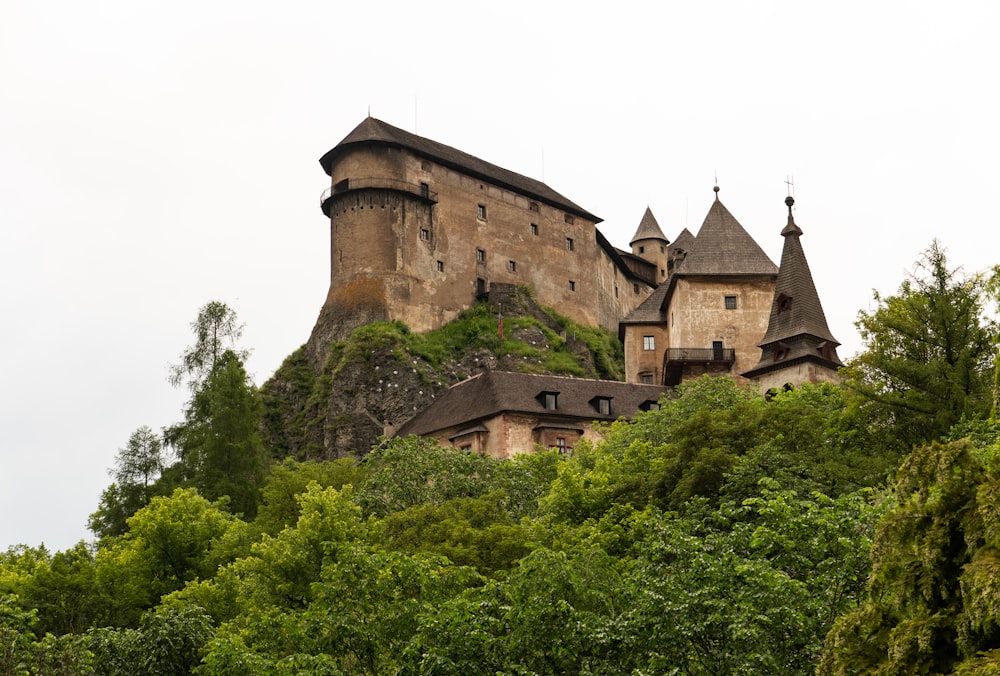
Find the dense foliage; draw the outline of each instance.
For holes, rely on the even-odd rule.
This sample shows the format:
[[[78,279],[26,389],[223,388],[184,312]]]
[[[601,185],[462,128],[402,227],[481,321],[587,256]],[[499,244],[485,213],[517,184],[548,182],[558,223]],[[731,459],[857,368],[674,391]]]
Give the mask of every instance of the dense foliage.
[[[688,384],[661,408],[609,426],[603,442],[583,446],[570,458],[545,450],[504,461],[442,448],[416,437],[385,440],[360,464],[343,460],[326,463],[286,461],[272,467],[264,481],[255,519],[234,515],[226,498],[212,503],[191,487],[153,498],[128,519],[126,532],[58,554],[21,547],[0,556],[0,590],[5,596],[1,630],[17,638],[15,662],[31,672],[56,652],[82,673],[351,673],[700,673],[807,673],[814,670],[833,619],[855,608],[865,590],[870,541],[880,509],[869,493],[896,461],[893,450],[857,449],[844,391],[829,386],[800,388],[768,402],[726,379],[707,378]],[[778,422],[797,420],[794,432]]]
[[[362,460],[268,462],[282,449],[265,448],[259,431],[270,415],[288,415],[275,391],[264,404],[244,372],[235,316],[223,304],[205,306],[193,326],[197,340],[174,373],[192,386],[184,421],[166,432],[166,441],[178,458],[172,466],[160,438],[141,427],[118,453],[110,486],[90,522],[100,540],[58,552],[19,544],[0,554],[0,674],[15,674],[825,674],[1000,673],[1000,433],[990,413],[995,326],[982,316],[983,302],[1000,287],[952,271],[935,243],[900,292],[859,318],[868,349],[849,366],[849,386],[807,385],[767,399],[725,377],[691,380],[653,410],[605,426],[600,442],[579,444],[568,457],[542,449],[506,460],[455,451],[415,437],[380,440]],[[333,346],[330,363],[350,359],[351,349],[404,349],[427,364],[444,363],[463,341],[499,341],[492,315],[479,308],[434,336],[418,338],[396,323],[359,329],[359,342]],[[301,351],[286,361],[293,396],[315,397],[337,372],[311,373]],[[597,365],[614,352],[602,335],[581,335]],[[511,320],[509,331],[542,332],[550,341],[573,339],[571,326],[562,335]]]

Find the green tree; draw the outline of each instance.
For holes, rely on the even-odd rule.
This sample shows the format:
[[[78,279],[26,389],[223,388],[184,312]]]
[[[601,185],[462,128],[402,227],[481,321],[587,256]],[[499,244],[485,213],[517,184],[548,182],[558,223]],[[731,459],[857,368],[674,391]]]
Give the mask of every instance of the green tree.
[[[108,471],[114,481],[103,493],[98,510],[89,517],[88,526],[98,537],[122,534],[125,530],[127,518],[146,505],[156,493],[156,482],[168,464],[161,437],[157,435],[146,425],[138,429],[130,436],[127,446],[119,450],[115,458],[115,466]]]
[[[939,438],[962,419],[985,418],[989,413],[992,401],[991,372],[997,324],[984,317],[984,281],[981,276],[966,276],[960,268],[950,268],[943,247],[935,240],[918,261],[914,273],[903,282],[897,294],[885,298],[876,292],[877,309],[870,313],[862,311],[856,323],[867,348],[848,365],[848,384],[863,396],[883,434],[897,435],[907,446]]]
[[[362,484],[369,474],[367,467],[358,464],[352,459],[340,459],[326,462],[314,461],[301,462],[288,458],[271,467],[261,491],[262,503],[258,511],[254,524],[259,530],[272,536],[276,535],[285,528],[296,524],[301,513],[300,497],[313,483],[322,488],[340,489],[347,485],[357,486]]]
[[[242,335],[244,324],[240,323],[236,312],[220,301],[211,301],[199,309],[197,319],[190,325],[195,335],[195,343],[184,350],[181,356],[181,363],[170,367],[169,380],[173,386],[178,386],[186,380],[192,392],[197,391],[206,378],[211,374],[222,355],[227,351],[233,352],[240,361],[245,361],[249,354],[247,350],[238,348],[238,342]]]
[[[230,509],[248,519],[254,518],[260,499],[259,490],[265,480],[268,458],[260,435],[261,406],[257,391],[250,381],[237,354],[228,350],[219,357],[207,379],[195,393],[186,413],[186,421],[170,432],[172,442],[178,446],[180,458],[187,477],[205,498],[212,501],[228,495]]]
[[[190,581],[213,577],[219,567],[246,553],[250,546],[246,541],[247,525],[223,509],[221,503],[211,503],[192,489],[177,489],[170,497],[154,497],[150,504],[129,519],[127,533],[107,542],[98,552],[96,558],[96,582],[108,597],[110,607],[108,623],[117,626],[135,626],[143,612],[155,606],[163,595],[178,589]]]
[[[872,550],[872,569],[866,597],[859,608],[839,618],[827,637],[819,674],[870,673],[995,673],[1000,666],[1000,554],[1000,449],[994,429],[993,443],[981,448],[968,439],[917,447],[899,469],[890,497],[892,509],[879,521]]]
[[[87,632],[83,639],[93,655],[97,672],[111,676],[181,676],[190,674],[200,661],[202,648],[214,633],[211,618],[197,607],[178,608],[166,607],[143,615],[139,628],[97,628]]]

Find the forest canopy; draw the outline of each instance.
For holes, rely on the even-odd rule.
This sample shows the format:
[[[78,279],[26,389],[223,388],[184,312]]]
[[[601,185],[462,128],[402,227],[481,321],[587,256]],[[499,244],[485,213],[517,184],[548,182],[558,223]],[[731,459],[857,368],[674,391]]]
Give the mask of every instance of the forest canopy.
[[[363,458],[322,461],[280,457],[263,441],[261,394],[246,377],[236,315],[222,304],[208,304],[192,326],[196,339],[173,374],[192,391],[181,422],[160,434],[140,427],[120,450],[90,525],[98,539],[58,552],[21,544],[0,554],[0,673],[103,674],[618,674],[995,673],[1000,670],[1000,606],[995,599],[1000,545],[1000,440],[993,418],[997,326],[986,315],[998,285],[949,266],[942,248],[934,242],[896,294],[876,297],[876,309],[858,315],[866,350],[847,366],[845,385],[803,385],[769,399],[728,377],[705,377],[684,383],[656,409],[606,425],[600,441],[581,443],[568,455],[542,448],[504,460],[459,451],[419,437],[383,438]]]

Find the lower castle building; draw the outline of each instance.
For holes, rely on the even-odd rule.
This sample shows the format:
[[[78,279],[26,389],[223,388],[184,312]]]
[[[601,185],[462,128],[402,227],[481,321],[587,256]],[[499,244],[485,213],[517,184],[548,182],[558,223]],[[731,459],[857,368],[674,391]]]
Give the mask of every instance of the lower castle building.
[[[343,339],[356,327],[375,321],[401,320],[418,333],[438,328],[488,294],[492,283],[513,284],[530,288],[539,304],[550,306],[579,323],[617,331],[624,344],[627,383],[668,387],[704,373],[723,373],[761,383],[762,389],[835,379],[840,362],[799,241],[802,232],[793,221],[790,198],[781,267],[773,263],[716,195],[698,234],[683,230],[671,244],[647,207],[628,252],[613,247],[596,227],[602,220],[539,181],[514,173],[461,151],[368,117],[319,161],[332,182],[321,198],[322,212],[329,217],[331,252],[330,288],[317,326],[322,338]],[[447,429],[456,432],[462,421]]]

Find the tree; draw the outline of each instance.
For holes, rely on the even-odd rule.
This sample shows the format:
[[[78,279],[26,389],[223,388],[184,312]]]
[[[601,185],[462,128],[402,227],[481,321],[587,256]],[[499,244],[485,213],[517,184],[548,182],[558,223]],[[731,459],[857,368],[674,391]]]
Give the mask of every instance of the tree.
[[[249,354],[247,350],[236,348],[245,326],[239,322],[236,312],[220,301],[212,301],[200,308],[196,321],[192,322],[191,327],[195,335],[195,343],[184,351],[181,356],[181,363],[170,367],[169,380],[176,388],[187,378],[189,387],[194,393],[211,373],[222,355],[227,351],[232,351],[240,361],[245,361]]]
[[[866,351],[853,360],[846,371],[849,385],[861,394],[885,433],[899,434],[900,440],[910,445],[939,438],[960,420],[983,418],[989,413],[991,402],[990,374],[997,324],[984,317],[984,281],[980,276],[967,277],[960,268],[949,268],[944,249],[935,240],[917,263],[914,274],[904,281],[896,295],[885,297],[875,293],[878,308],[872,313],[860,312],[856,324],[866,344]]]
[[[826,638],[819,674],[872,673],[996,673],[1000,665],[1000,597],[997,590],[1000,568],[1000,451],[994,429],[994,444],[981,449],[968,439],[917,447],[899,469],[890,497],[893,506],[878,523],[872,550],[872,565],[866,597],[858,609],[839,618]]]
[[[254,516],[260,499],[259,490],[264,481],[268,460],[260,432],[261,406],[256,388],[251,384],[237,353],[227,349],[217,360],[210,374],[194,395],[187,409],[185,422],[170,431],[171,441],[177,445],[187,475],[203,496],[212,501],[228,495],[230,509],[250,519]]]
[[[167,465],[162,439],[146,425],[133,432],[126,447],[119,450],[115,460],[115,466],[108,470],[114,481],[103,493],[98,510],[90,516],[88,527],[99,537],[122,534],[126,528],[126,519],[150,502],[156,491],[154,485]]]

